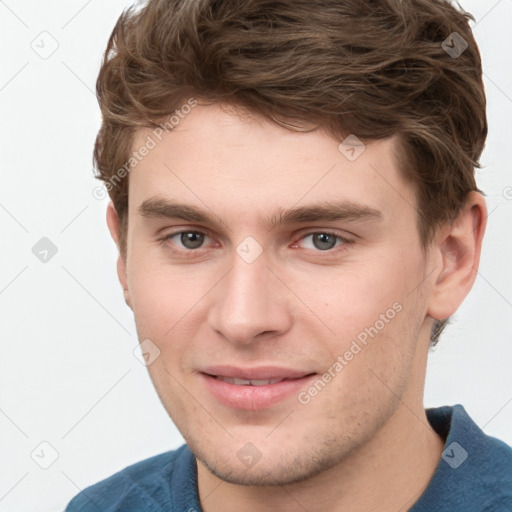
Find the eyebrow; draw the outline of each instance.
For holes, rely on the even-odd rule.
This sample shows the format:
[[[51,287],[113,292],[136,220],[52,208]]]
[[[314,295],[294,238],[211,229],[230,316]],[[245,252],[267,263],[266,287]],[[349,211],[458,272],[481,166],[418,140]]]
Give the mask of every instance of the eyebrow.
[[[383,220],[383,212],[370,206],[350,201],[344,200],[342,201],[326,201],[289,209],[280,209],[267,219],[259,219],[270,230],[285,225],[312,222],[329,222],[343,220],[349,221],[362,220]],[[139,206],[138,211],[141,216],[149,218],[178,219],[211,225],[220,224],[225,224],[218,216],[211,211],[194,206],[172,201],[162,198],[155,197],[146,200]]]

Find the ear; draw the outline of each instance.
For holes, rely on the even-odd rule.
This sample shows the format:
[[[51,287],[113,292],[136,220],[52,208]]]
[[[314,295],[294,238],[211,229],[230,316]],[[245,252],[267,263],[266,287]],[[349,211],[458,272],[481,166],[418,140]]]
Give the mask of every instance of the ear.
[[[468,196],[464,207],[453,222],[441,228],[436,236],[431,248],[434,252],[433,256],[438,265],[435,275],[436,279],[429,302],[428,315],[436,320],[443,320],[454,314],[469,292],[475,282],[480,259],[481,248],[487,220],[487,210],[484,198],[480,193],[471,192]]]
[[[106,220],[110,233],[118,249],[117,272],[119,281],[123,289],[124,297],[126,304],[132,309],[131,299],[127,283],[126,260],[122,257],[122,252],[120,248],[120,224],[118,214],[111,200],[107,205]]]

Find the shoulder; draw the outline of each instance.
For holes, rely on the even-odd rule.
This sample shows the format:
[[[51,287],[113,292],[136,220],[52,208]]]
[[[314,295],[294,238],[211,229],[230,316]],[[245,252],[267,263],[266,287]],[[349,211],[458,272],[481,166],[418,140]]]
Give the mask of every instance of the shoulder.
[[[181,472],[195,471],[195,464],[192,468],[193,456],[186,445],[182,445],[180,448],[151,457],[128,466],[113,475],[86,488],[73,498],[66,508],[64,512],[113,512],[120,511],[127,512],[144,511],[159,512],[165,510],[173,510],[172,503],[172,483],[174,474],[178,467]]]
[[[427,409],[428,420],[436,432],[447,441],[437,468],[427,488],[410,512],[421,512],[435,510],[442,512],[450,512],[454,510],[462,510],[484,512],[503,512],[512,510],[512,448],[504,442],[485,433],[471,418],[461,404],[446,406],[434,409]]]
[[[512,511],[512,447],[497,438],[484,434],[483,435],[475,452],[476,464],[473,465],[476,484],[476,489],[480,489],[483,499],[482,512],[507,512]]]
[[[470,457],[473,459],[467,467],[476,469],[482,475],[489,474],[498,479],[501,478],[512,483],[512,447],[501,440],[487,434],[473,421],[465,410],[463,406],[459,404],[454,406],[451,421],[452,425],[450,430],[450,434],[447,441],[455,443],[459,442],[462,447],[466,446],[466,454],[468,461]],[[450,447],[448,442],[444,454],[444,459],[448,455],[447,451]]]

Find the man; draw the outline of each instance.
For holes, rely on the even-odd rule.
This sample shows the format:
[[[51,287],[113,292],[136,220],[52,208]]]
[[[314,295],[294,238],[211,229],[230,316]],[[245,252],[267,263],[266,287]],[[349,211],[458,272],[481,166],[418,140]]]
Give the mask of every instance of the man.
[[[67,511],[369,511],[512,511],[512,448],[482,432],[460,405],[424,410],[423,393],[428,351],[470,290],[475,279],[488,212],[473,177],[487,132],[480,56],[465,15],[444,0],[329,0],[282,2],[192,0],[152,0],[138,12],[125,11],[114,29],[96,85],[104,119],[94,148],[97,167],[112,200],[107,209],[107,224],[119,251],[117,270],[127,304],[133,311],[144,356],[158,396],[187,443],[179,449],[142,461],[83,491],[69,503]]]

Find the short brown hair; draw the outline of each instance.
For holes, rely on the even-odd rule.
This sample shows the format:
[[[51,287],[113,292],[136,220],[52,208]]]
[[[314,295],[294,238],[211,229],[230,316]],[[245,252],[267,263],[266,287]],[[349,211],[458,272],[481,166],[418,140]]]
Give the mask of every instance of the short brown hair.
[[[396,135],[400,145],[399,165],[403,173],[415,184],[418,208],[417,216],[419,233],[424,247],[429,244],[438,226],[453,219],[463,206],[468,193],[477,189],[474,176],[487,134],[487,126],[480,54],[469,25],[471,15],[455,7],[447,0],[239,0],[150,0],[141,10],[127,9],[120,17],[109,40],[97,82],[97,94],[103,118],[94,149],[97,177],[104,181],[121,221],[120,251],[125,255],[128,199],[127,175],[112,187],[112,179],[129,161],[134,132],[139,127],[156,127],[188,98],[197,98],[206,103],[223,102],[241,106],[291,129],[301,129],[314,123],[339,140],[351,132],[365,142]],[[435,324],[431,339],[433,346],[447,320]],[[461,55],[447,51],[455,46],[454,37]]]

